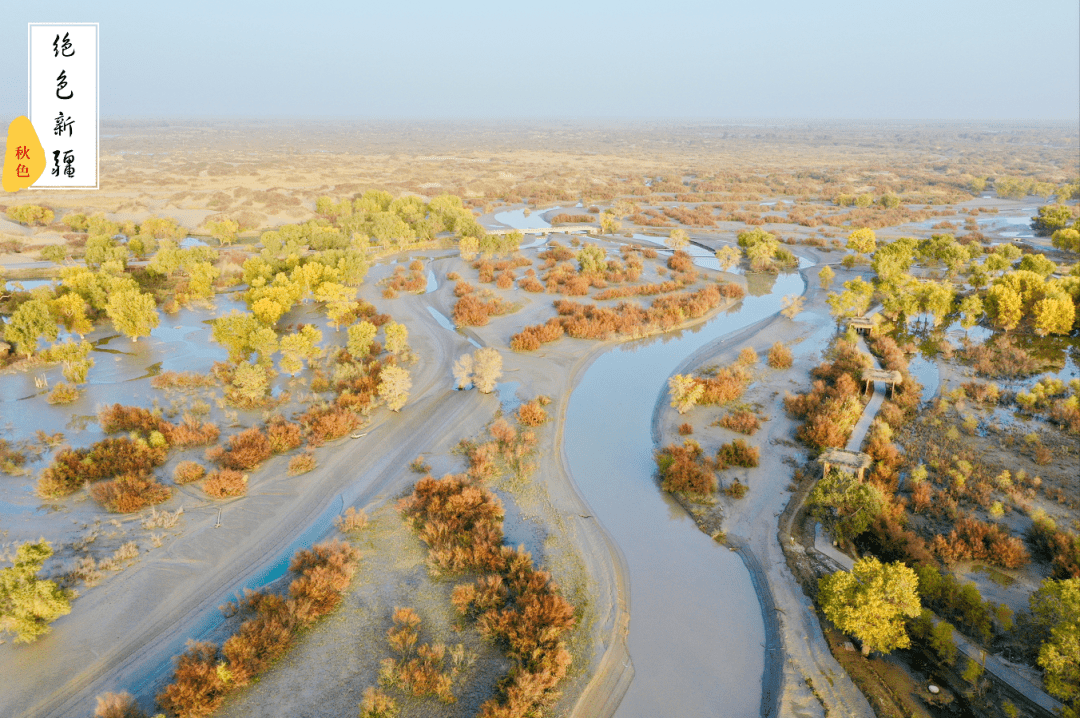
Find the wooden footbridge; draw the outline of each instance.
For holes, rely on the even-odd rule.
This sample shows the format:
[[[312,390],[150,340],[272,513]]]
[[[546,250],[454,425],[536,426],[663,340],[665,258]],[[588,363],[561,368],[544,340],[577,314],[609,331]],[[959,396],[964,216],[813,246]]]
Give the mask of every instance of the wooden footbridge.
[[[562,225],[552,227],[519,229],[511,228],[489,229],[485,228],[488,235],[503,235],[516,232],[525,235],[541,235],[553,233],[587,233],[592,235],[600,233],[600,228],[592,225]]]

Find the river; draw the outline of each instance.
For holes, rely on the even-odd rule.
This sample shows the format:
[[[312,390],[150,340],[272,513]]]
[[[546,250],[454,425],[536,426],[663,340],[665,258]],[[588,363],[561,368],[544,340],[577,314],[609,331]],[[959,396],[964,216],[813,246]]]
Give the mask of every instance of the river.
[[[635,342],[607,351],[589,366],[570,398],[566,416],[565,449],[570,471],[588,504],[625,554],[631,586],[629,648],[636,675],[616,714],[620,718],[666,715],[705,716],[747,716],[759,714],[764,663],[764,627],[759,604],[748,572],[738,555],[701,532],[682,508],[657,488],[651,424],[657,400],[667,401],[666,379],[685,358],[706,344],[780,311],[782,296],[802,293],[805,285],[799,274],[781,275],[768,295],[746,297],[739,305],[694,329]]]

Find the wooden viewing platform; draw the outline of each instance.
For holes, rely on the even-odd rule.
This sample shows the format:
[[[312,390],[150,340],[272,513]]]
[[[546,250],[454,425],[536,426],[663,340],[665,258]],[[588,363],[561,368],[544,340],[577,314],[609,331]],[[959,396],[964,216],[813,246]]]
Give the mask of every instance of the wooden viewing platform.
[[[874,368],[863,369],[862,375],[862,379],[865,383],[865,390],[869,390],[872,382],[881,381],[887,383],[891,393],[896,386],[902,384],[903,378],[901,372]]]
[[[860,452],[854,452],[833,448],[829,448],[818,457],[817,462],[823,465],[823,476],[827,474],[831,467],[857,474],[858,479],[863,480],[865,469],[871,465],[872,459],[868,454]]]
[[[553,233],[568,233],[585,232],[589,234],[600,234],[600,228],[589,225],[563,225],[544,228],[538,228],[518,229],[512,228],[486,229],[486,234],[497,235],[503,235],[516,232],[524,235],[529,234],[539,235]]]

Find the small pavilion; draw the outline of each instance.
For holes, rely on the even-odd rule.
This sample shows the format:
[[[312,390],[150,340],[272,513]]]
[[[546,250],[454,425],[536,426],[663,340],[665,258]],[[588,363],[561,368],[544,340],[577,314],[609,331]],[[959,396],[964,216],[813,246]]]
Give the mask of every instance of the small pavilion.
[[[862,378],[865,383],[864,390],[868,391],[871,387],[871,383],[879,381],[887,383],[890,394],[896,386],[902,384],[903,379],[902,375],[899,371],[874,368],[863,369]]]
[[[829,448],[820,455],[817,460],[823,467],[823,476],[828,473],[830,468],[836,468],[846,472],[856,474],[861,481],[864,477],[865,470],[870,467],[872,460],[868,454],[861,452],[854,452],[833,448]]]
[[[868,336],[872,336],[877,324],[872,316],[859,316],[848,319],[848,327],[853,329],[858,333],[864,333]]]

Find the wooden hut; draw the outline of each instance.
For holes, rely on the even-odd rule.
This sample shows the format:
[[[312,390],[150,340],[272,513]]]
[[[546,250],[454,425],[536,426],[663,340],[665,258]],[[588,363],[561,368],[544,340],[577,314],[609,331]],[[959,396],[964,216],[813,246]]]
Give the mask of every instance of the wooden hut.
[[[872,460],[868,454],[860,452],[854,452],[833,448],[829,448],[820,455],[817,460],[823,467],[823,475],[827,474],[830,468],[836,468],[847,472],[856,474],[861,481],[863,479],[865,470],[870,467]]]
[[[848,320],[848,327],[853,329],[858,333],[864,333],[868,336],[872,336],[877,324],[875,320],[876,315],[872,316],[861,316],[853,317]]]

